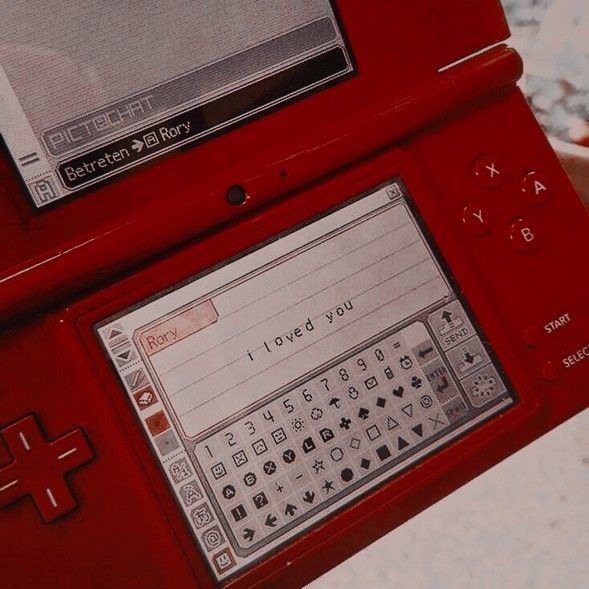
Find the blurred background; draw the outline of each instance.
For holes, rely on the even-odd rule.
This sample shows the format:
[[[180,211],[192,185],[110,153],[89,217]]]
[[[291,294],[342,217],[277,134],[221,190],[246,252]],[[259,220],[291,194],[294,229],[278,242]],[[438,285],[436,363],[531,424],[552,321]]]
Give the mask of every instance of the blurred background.
[[[512,31],[511,43],[524,57],[525,73],[521,85],[540,123],[547,133],[554,148],[560,156],[580,195],[589,204],[589,0],[502,0]]]
[[[310,589],[589,589],[589,411],[585,411],[411,520],[310,585]],[[525,73],[521,85],[539,121],[585,202],[589,204],[589,0],[503,0],[513,34],[511,42],[524,57]]]

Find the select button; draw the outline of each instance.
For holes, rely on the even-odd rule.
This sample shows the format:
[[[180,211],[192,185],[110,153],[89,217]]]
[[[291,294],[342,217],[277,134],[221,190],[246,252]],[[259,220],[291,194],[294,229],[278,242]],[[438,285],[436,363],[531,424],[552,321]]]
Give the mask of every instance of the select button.
[[[541,372],[542,376],[546,381],[550,382],[554,382],[558,380],[561,371],[560,366],[557,362],[553,361],[546,361],[542,367]]]

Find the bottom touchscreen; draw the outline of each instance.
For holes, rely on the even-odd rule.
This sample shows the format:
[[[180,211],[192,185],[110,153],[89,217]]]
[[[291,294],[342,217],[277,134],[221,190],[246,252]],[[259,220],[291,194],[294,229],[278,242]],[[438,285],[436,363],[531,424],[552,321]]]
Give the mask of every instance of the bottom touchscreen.
[[[101,323],[97,333],[109,355],[198,544],[216,579],[221,581],[246,568],[327,517],[515,401],[502,372],[420,226],[403,183],[395,179],[329,214]]]

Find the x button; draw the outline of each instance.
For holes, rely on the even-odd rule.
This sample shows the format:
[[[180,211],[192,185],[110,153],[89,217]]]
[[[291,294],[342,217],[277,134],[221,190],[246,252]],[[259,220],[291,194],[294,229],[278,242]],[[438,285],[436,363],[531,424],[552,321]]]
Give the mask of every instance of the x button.
[[[5,507],[28,495],[32,497],[44,522],[49,523],[76,508],[77,503],[65,479],[67,473],[91,461],[94,457],[93,453],[82,429],[78,428],[52,441],[46,440],[36,416],[30,415],[2,429],[0,433],[13,457],[12,462],[0,469],[0,509]]]
[[[478,183],[485,188],[495,188],[503,184],[507,179],[507,167],[502,158],[496,155],[483,155],[476,160],[473,165],[473,173]]]

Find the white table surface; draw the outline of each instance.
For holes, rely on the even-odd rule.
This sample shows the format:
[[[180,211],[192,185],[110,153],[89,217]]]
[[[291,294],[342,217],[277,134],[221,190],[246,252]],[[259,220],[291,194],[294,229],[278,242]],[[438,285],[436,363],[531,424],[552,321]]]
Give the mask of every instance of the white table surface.
[[[311,584],[306,589],[553,589],[589,589],[589,411],[585,411],[452,494]]]

